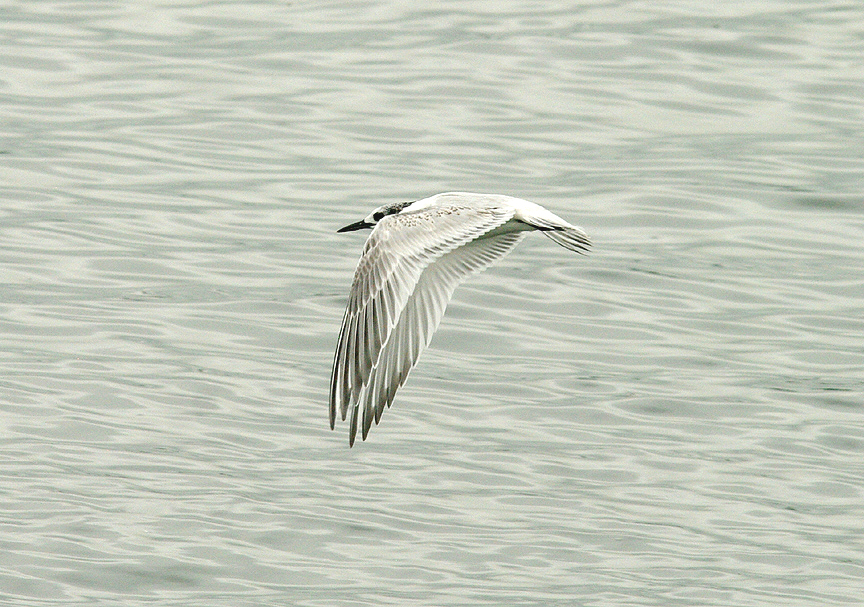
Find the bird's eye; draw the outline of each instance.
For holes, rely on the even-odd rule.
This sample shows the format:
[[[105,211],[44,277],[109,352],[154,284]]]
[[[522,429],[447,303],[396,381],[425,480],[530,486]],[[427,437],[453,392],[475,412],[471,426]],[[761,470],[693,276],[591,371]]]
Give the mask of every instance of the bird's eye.
[[[381,220],[385,215],[383,212],[380,211],[373,214],[373,220],[377,222]]]

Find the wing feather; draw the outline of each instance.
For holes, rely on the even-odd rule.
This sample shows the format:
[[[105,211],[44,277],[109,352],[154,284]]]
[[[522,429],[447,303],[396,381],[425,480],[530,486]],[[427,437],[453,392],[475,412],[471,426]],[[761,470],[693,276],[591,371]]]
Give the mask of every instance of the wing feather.
[[[428,266],[421,275],[396,324],[382,348],[375,364],[372,368],[360,398],[353,404],[351,429],[356,430],[355,420],[360,419],[362,406],[362,436],[365,441],[373,420],[378,423],[385,408],[391,405],[396,392],[403,384],[439,325],[449,301],[456,287],[473,273],[481,271],[506,254],[521,241],[527,232],[510,232],[496,236],[475,240],[444,255]]]

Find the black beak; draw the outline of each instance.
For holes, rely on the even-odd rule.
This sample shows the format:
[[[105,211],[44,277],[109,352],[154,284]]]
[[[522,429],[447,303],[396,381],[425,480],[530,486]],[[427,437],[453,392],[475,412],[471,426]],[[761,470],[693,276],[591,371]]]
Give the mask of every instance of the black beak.
[[[372,228],[374,224],[367,223],[364,219],[337,230],[340,233],[345,232],[354,231],[366,228]]]

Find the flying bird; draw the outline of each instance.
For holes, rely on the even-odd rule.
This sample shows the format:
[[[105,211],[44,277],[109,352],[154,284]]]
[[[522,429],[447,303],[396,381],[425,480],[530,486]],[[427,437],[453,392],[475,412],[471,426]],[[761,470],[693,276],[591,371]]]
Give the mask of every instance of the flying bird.
[[[561,246],[581,254],[588,253],[591,243],[586,233],[537,204],[510,196],[453,192],[440,194],[418,201],[383,205],[370,213],[365,219],[341,228],[338,233],[371,228],[355,273],[336,349],[330,385],[329,412],[330,427],[334,429],[338,411],[343,422],[350,411],[349,445],[353,446],[359,427],[364,441],[374,420],[377,425],[385,408],[389,406],[437,328],[455,288],[472,273],[481,271],[513,249],[529,231],[538,230]]]

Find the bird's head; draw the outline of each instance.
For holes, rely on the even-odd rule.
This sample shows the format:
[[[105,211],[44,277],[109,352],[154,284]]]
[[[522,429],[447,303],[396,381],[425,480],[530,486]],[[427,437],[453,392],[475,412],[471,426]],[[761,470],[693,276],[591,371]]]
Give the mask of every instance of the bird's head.
[[[369,228],[374,228],[380,220],[389,215],[398,214],[413,202],[406,202],[404,203],[391,203],[377,208],[362,220],[341,228],[336,232],[346,232],[359,230]]]

